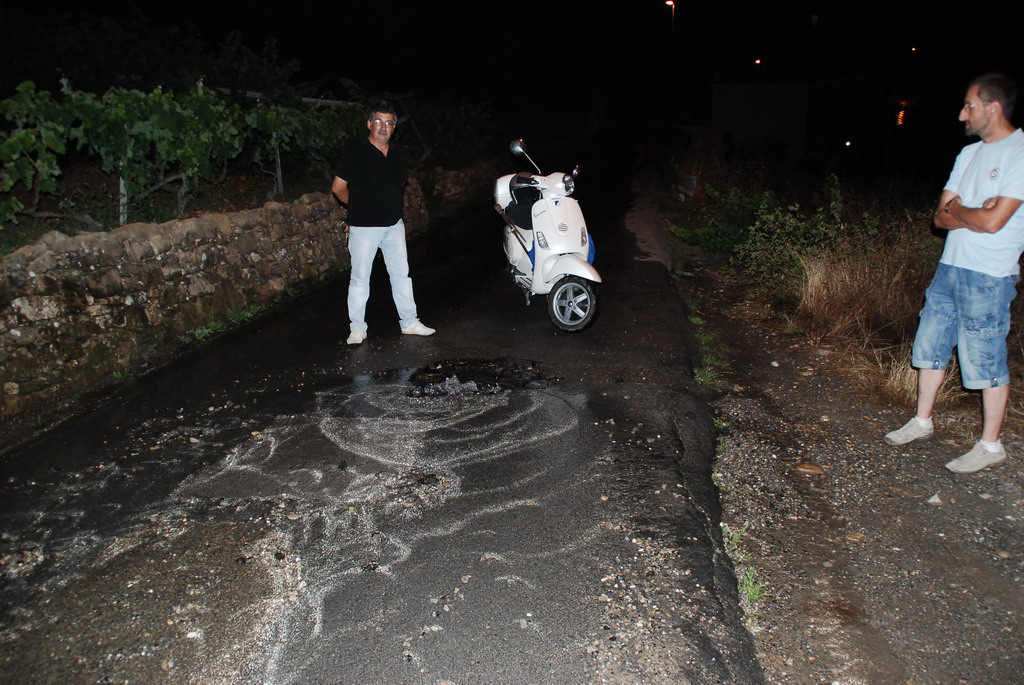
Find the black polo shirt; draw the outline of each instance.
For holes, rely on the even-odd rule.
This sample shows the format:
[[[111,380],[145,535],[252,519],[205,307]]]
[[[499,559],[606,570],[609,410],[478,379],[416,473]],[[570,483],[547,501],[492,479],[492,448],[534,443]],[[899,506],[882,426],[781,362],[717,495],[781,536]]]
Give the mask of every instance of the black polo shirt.
[[[349,197],[347,222],[354,226],[390,226],[402,219],[404,190],[407,176],[407,169],[404,155],[400,147],[392,142],[386,156],[364,137],[348,145],[343,152],[335,170],[335,175],[348,183]]]

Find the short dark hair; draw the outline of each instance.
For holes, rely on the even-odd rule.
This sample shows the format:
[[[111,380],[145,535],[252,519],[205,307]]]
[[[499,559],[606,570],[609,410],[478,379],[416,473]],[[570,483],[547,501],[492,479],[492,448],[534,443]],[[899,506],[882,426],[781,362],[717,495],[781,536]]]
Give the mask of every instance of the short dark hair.
[[[1017,86],[1013,78],[1003,73],[988,73],[975,78],[968,87],[978,86],[978,95],[983,103],[999,102],[1006,118],[1010,119],[1013,113],[1017,96]]]
[[[377,113],[385,113],[393,115],[397,121],[398,116],[394,108],[386,101],[380,101],[376,106],[369,110],[367,118],[367,121],[372,121]]]

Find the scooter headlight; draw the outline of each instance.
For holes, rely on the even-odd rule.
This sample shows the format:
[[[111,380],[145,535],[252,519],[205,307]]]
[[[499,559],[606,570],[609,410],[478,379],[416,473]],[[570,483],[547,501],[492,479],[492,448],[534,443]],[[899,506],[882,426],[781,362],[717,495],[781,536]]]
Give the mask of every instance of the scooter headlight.
[[[571,195],[574,190],[574,180],[573,176],[569,174],[565,174],[562,179],[562,183],[565,195]]]
[[[538,230],[535,235],[537,243],[541,248],[546,250],[549,249],[548,243],[543,233]]]
[[[581,247],[586,247],[588,240],[587,228],[584,225],[581,230]]]

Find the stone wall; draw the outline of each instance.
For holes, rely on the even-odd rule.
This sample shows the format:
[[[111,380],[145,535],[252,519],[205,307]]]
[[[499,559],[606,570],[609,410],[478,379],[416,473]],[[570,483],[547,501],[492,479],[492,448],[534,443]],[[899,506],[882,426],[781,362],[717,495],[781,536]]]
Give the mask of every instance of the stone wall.
[[[262,208],[227,214],[214,213],[160,224],[131,224],[106,232],[84,233],[71,237],[55,232],[0,259],[0,450],[42,426],[75,411],[75,402],[87,393],[108,390],[123,377],[166,362],[190,348],[197,332],[256,305],[267,305],[319,283],[325,276],[349,268],[339,228],[346,210],[329,194],[312,193],[291,204],[269,203]],[[432,214],[446,215],[468,206],[487,206],[496,168],[491,162],[454,172],[439,169],[411,178],[405,201],[405,221],[412,240],[429,225]]]
[[[85,393],[104,389],[132,371],[176,356],[192,341],[194,332],[217,322],[222,324],[254,305],[265,305],[321,281],[324,275],[349,266],[339,227],[346,210],[329,194],[312,193],[291,204],[269,203],[262,208],[228,214],[208,214],[161,224],[129,224],[107,232],[84,233],[71,237],[55,232],[0,259],[0,380],[2,391],[0,447],[10,440],[13,424],[24,422],[25,416],[56,418]],[[406,220],[411,234],[427,225],[424,197],[416,181],[407,194]]]

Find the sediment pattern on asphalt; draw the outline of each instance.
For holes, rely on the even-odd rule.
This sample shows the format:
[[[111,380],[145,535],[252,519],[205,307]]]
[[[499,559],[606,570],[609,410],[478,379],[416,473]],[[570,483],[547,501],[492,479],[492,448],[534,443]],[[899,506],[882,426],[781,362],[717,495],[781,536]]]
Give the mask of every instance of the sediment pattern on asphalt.
[[[593,538],[606,533],[593,509],[584,517],[577,503],[597,499],[577,492],[592,487],[592,475],[581,456],[579,419],[571,397],[551,392],[466,393],[411,398],[407,384],[395,382],[319,393],[315,411],[303,416],[281,416],[227,458],[187,480],[175,494],[184,498],[283,497],[296,500],[292,547],[302,552],[302,591],[276,635],[264,677],[271,682],[298,682],[342,665],[351,676],[353,664],[366,664],[365,678],[381,677],[379,662],[392,663],[406,678],[425,670],[443,676],[445,665],[472,644],[475,655],[490,663],[479,675],[508,658],[500,654],[503,630],[527,631],[535,637],[537,650],[547,651],[583,641],[558,623],[585,609],[572,595],[571,583],[550,572],[553,566],[565,568]],[[576,673],[582,678],[586,666],[582,648]],[[528,608],[541,597],[545,599],[543,611]]]

